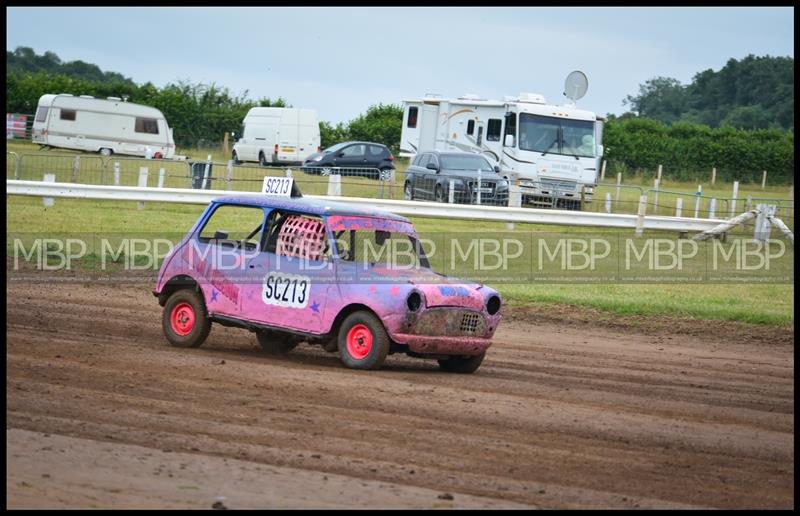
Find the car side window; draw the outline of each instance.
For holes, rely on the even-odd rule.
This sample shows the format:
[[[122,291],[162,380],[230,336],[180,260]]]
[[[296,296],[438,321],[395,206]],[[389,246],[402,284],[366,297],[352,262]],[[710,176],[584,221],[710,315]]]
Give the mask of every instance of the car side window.
[[[267,224],[268,232],[265,248],[266,252],[272,253],[280,256],[318,261],[327,261],[331,257],[324,223],[320,217],[311,215],[273,210],[270,214]]]
[[[365,155],[366,146],[362,144],[352,145],[347,147],[342,151],[343,157],[357,157]]]
[[[248,250],[254,250],[259,249],[264,225],[264,213],[261,208],[249,206],[221,205],[216,208],[198,235],[198,239],[202,242],[220,246],[237,247],[242,247]]]
[[[381,156],[384,152],[384,148],[380,146],[374,145],[369,145],[369,151],[370,157],[377,157]]]
[[[429,163],[433,163],[436,167],[438,170],[439,168],[439,162],[438,158],[435,154],[431,154],[430,156]]]
[[[430,154],[424,153],[426,154],[421,154],[420,157],[418,166],[422,168],[425,168],[430,158]]]

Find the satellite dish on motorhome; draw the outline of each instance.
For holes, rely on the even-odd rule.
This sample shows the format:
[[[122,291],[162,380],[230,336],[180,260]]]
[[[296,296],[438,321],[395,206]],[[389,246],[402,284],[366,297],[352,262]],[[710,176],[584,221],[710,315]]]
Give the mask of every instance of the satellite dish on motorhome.
[[[581,98],[586,94],[588,87],[588,79],[584,73],[576,70],[570,73],[567,77],[565,83],[564,95],[574,102]]]

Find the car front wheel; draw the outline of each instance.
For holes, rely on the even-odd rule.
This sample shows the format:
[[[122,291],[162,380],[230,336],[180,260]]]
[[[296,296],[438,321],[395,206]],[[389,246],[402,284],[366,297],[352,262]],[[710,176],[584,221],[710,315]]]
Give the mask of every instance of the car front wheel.
[[[407,200],[413,200],[414,197],[412,187],[410,182],[405,182],[404,189],[404,199]]]
[[[348,316],[341,325],[338,336],[338,346],[341,360],[345,366],[355,369],[379,369],[383,363],[389,351],[389,338],[380,320],[372,313],[365,311],[358,311]]]
[[[202,345],[210,331],[211,323],[201,294],[194,290],[182,289],[173,293],[168,299],[164,307],[162,319],[162,326],[166,337],[170,344],[177,347],[198,347]]]
[[[232,156],[232,158],[234,165],[240,165],[241,163],[241,162],[238,157],[238,155],[236,151],[233,151]]]
[[[440,184],[435,187],[435,199],[437,202],[444,203],[445,201],[443,190]]]

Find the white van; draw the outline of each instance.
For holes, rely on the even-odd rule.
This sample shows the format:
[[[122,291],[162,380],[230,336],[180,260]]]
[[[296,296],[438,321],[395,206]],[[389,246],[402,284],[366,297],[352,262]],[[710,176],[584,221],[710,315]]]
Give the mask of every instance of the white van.
[[[138,156],[149,155],[169,159],[175,155],[175,146],[172,133],[163,114],[157,108],[126,102],[116,97],[98,99],[87,95],[75,96],[68,94],[45,94],[40,97],[32,128],[32,141],[42,145],[101,153],[108,157],[111,153]]]
[[[310,155],[320,150],[320,133],[317,112],[311,109],[264,107],[256,107],[249,110],[243,122],[240,138],[233,147],[232,158],[235,164],[246,161],[258,162],[262,165],[300,164]]]

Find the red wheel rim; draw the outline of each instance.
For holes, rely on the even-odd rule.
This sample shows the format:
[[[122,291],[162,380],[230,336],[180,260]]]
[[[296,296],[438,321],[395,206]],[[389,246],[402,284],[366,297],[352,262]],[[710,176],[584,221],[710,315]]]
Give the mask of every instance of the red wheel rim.
[[[195,313],[191,304],[184,302],[175,306],[172,311],[170,319],[172,329],[178,336],[186,336],[192,332],[195,322]]]
[[[373,341],[373,336],[369,328],[363,324],[357,324],[348,331],[346,338],[346,345],[348,353],[354,358],[358,360],[364,359],[371,352]]]

